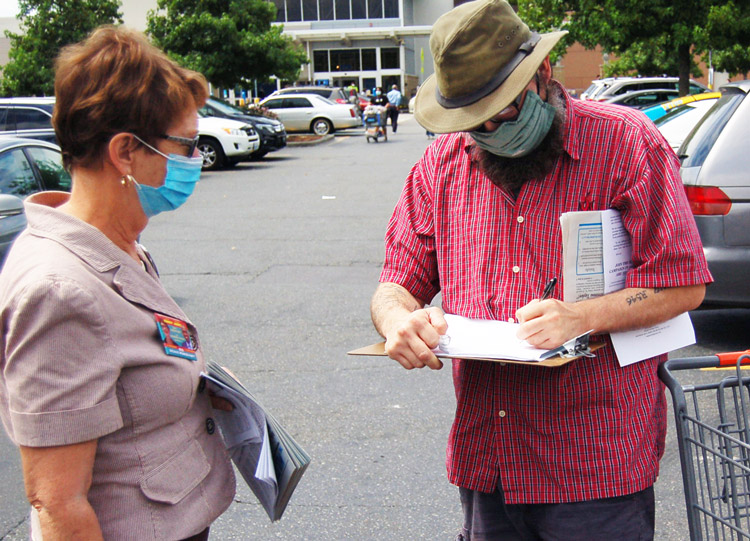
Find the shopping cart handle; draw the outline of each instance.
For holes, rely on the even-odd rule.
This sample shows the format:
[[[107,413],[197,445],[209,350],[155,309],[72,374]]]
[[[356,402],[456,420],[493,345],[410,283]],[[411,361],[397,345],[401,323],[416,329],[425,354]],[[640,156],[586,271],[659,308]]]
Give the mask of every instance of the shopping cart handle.
[[[742,360],[740,364],[743,365],[750,365],[750,348],[749,350],[734,352],[730,352],[717,354],[719,361],[719,366],[735,366],[737,362],[740,357],[745,356]]]

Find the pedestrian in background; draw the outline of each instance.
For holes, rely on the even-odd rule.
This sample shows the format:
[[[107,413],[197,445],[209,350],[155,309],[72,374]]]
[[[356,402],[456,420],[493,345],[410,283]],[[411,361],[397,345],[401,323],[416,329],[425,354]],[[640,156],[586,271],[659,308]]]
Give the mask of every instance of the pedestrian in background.
[[[402,99],[402,95],[395,83],[387,94],[387,98],[389,103],[388,108],[388,117],[390,118],[392,127],[392,132],[396,134],[397,130],[399,113],[399,109]]]
[[[56,62],[54,127],[72,183],[72,193],[43,192],[30,196],[24,204],[29,225],[12,246],[0,278],[0,321],[3,331],[0,353],[0,417],[11,439],[19,446],[26,491],[32,508],[32,540],[76,539],[206,540],[210,525],[231,503],[236,488],[232,466],[212,417],[212,403],[200,384],[205,365],[196,328],[165,290],[150,257],[137,241],[152,215],[179,207],[190,196],[201,173],[202,160],[198,153],[198,111],[209,94],[204,76],[178,66],[137,32],[115,27],[102,27],[83,42],[64,48]]]
[[[383,107],[387,107],[389,102],[387,96],[383,92],[382,87],[376,87],[374,95],[371,99],[371,104]]]
[[[593,329],[593,340],[605,343],[592,358],[583,358],[557,368],[454,359],[452,368],[457,406],[447,448],[448,478],[459,490],[464,515],[460,538],[466,541],[554,539],[654,539],[654,486],[665,444],[667,405],[657,369],[665,354],[621,368],[608,333],[652,326],[700,305],[708,282],[712,281],[679,175],[679,161],[654,125],[640,111],[572,99],[553,77],[549,54],[565,32],[532,33],[505,0],[476,0],[454,8],[434,23],[430,43],[436,73],[424,82],[416,97],[415,118],[429,131],[446,134],[429,146],[409,175],[386,232],[385,262],[371,306],[373,323],[386,341],[385,352],[407,369],[443,366],[431,351],[448,329],[441,308],[425,306],[441,291],[444,312],[466,317],[519,323],[517,338],[548,350]],[[595,210],[618,209],[632,240],[632,265],[624,290],[576,303],[562,302],[559,295],[540,301],[546,283],[563,272],[560,214],[580,210],[584,205]]]

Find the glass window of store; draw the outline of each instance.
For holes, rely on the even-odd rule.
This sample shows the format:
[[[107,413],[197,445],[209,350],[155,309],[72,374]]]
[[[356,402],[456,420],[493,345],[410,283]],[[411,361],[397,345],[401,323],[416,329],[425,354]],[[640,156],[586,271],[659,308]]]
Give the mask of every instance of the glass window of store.
[[[313,53],[313,67],[314,71],[319,72],[326,72],[330,71],[329,66],[328,50],[314,50]]]
[[[384,18],[399,18],[398,0],[386,0],[382,3],[384,3]]]
[[[376,19],[379,18],[383,18],[383,0],[367,0],[368,4],[368,18]]]
[[[351,0],[351,19],[367,19],[366,0]]]
[[[303,17],[304,21],[318,21],[318,0],[302,0],[303,8]]]
[[[398,0],[272,0],[277,9],[276,22],[296,22],[301,21],[366,19],[399,18],[399,4]]]
[[[360,71],[360,64],[359,49],[332,49],[330,52],[330,71]]]
[[[391,47],[387,48],[381,48],[381,69],[400,69],[400,61],[399,48],[395,47]]]
[[[376,49],[361,49],[361,53],[362,65],[361,69],[365,71],[373,71],[377,70],[376,53]]]
[[[335,0],[335,18],[338,20],[347,20],[351,18],[350,4],[350,0]]]
[[[334,13],[333,0],[319,0],[319,14],[320,20],[334,20]]]

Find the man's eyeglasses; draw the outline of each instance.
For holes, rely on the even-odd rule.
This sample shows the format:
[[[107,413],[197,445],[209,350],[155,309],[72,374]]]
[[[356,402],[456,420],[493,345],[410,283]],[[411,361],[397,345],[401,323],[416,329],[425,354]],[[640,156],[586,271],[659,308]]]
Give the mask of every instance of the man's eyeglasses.
[[[159,137],[182,145],[188,149],[187,157],[193,157],[196,149],[199,142],[199,137],[198,135],[193,138],[188,138],[163,134],[159,136]]]

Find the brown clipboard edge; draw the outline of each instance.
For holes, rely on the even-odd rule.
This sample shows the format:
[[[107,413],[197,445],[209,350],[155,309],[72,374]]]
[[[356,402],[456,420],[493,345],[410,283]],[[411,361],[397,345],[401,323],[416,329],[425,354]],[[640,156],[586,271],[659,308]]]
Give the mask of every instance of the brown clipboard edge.
[[[540,361],[525,361],[491,358],[465,358],[468,360],[474,360],[523,365],[528,366],[559,367],[584,356],[582,355],[572,357],[562,357],[558,356]],[[359,356],[386,356],[384,349],[385,342],[380,342],[347,352],[348,355]],[[596,351],[605,345],[603,342],[590,344],[590,351]],[[464,357],[446,356],[439,355],[440,358],[462,358]]]

